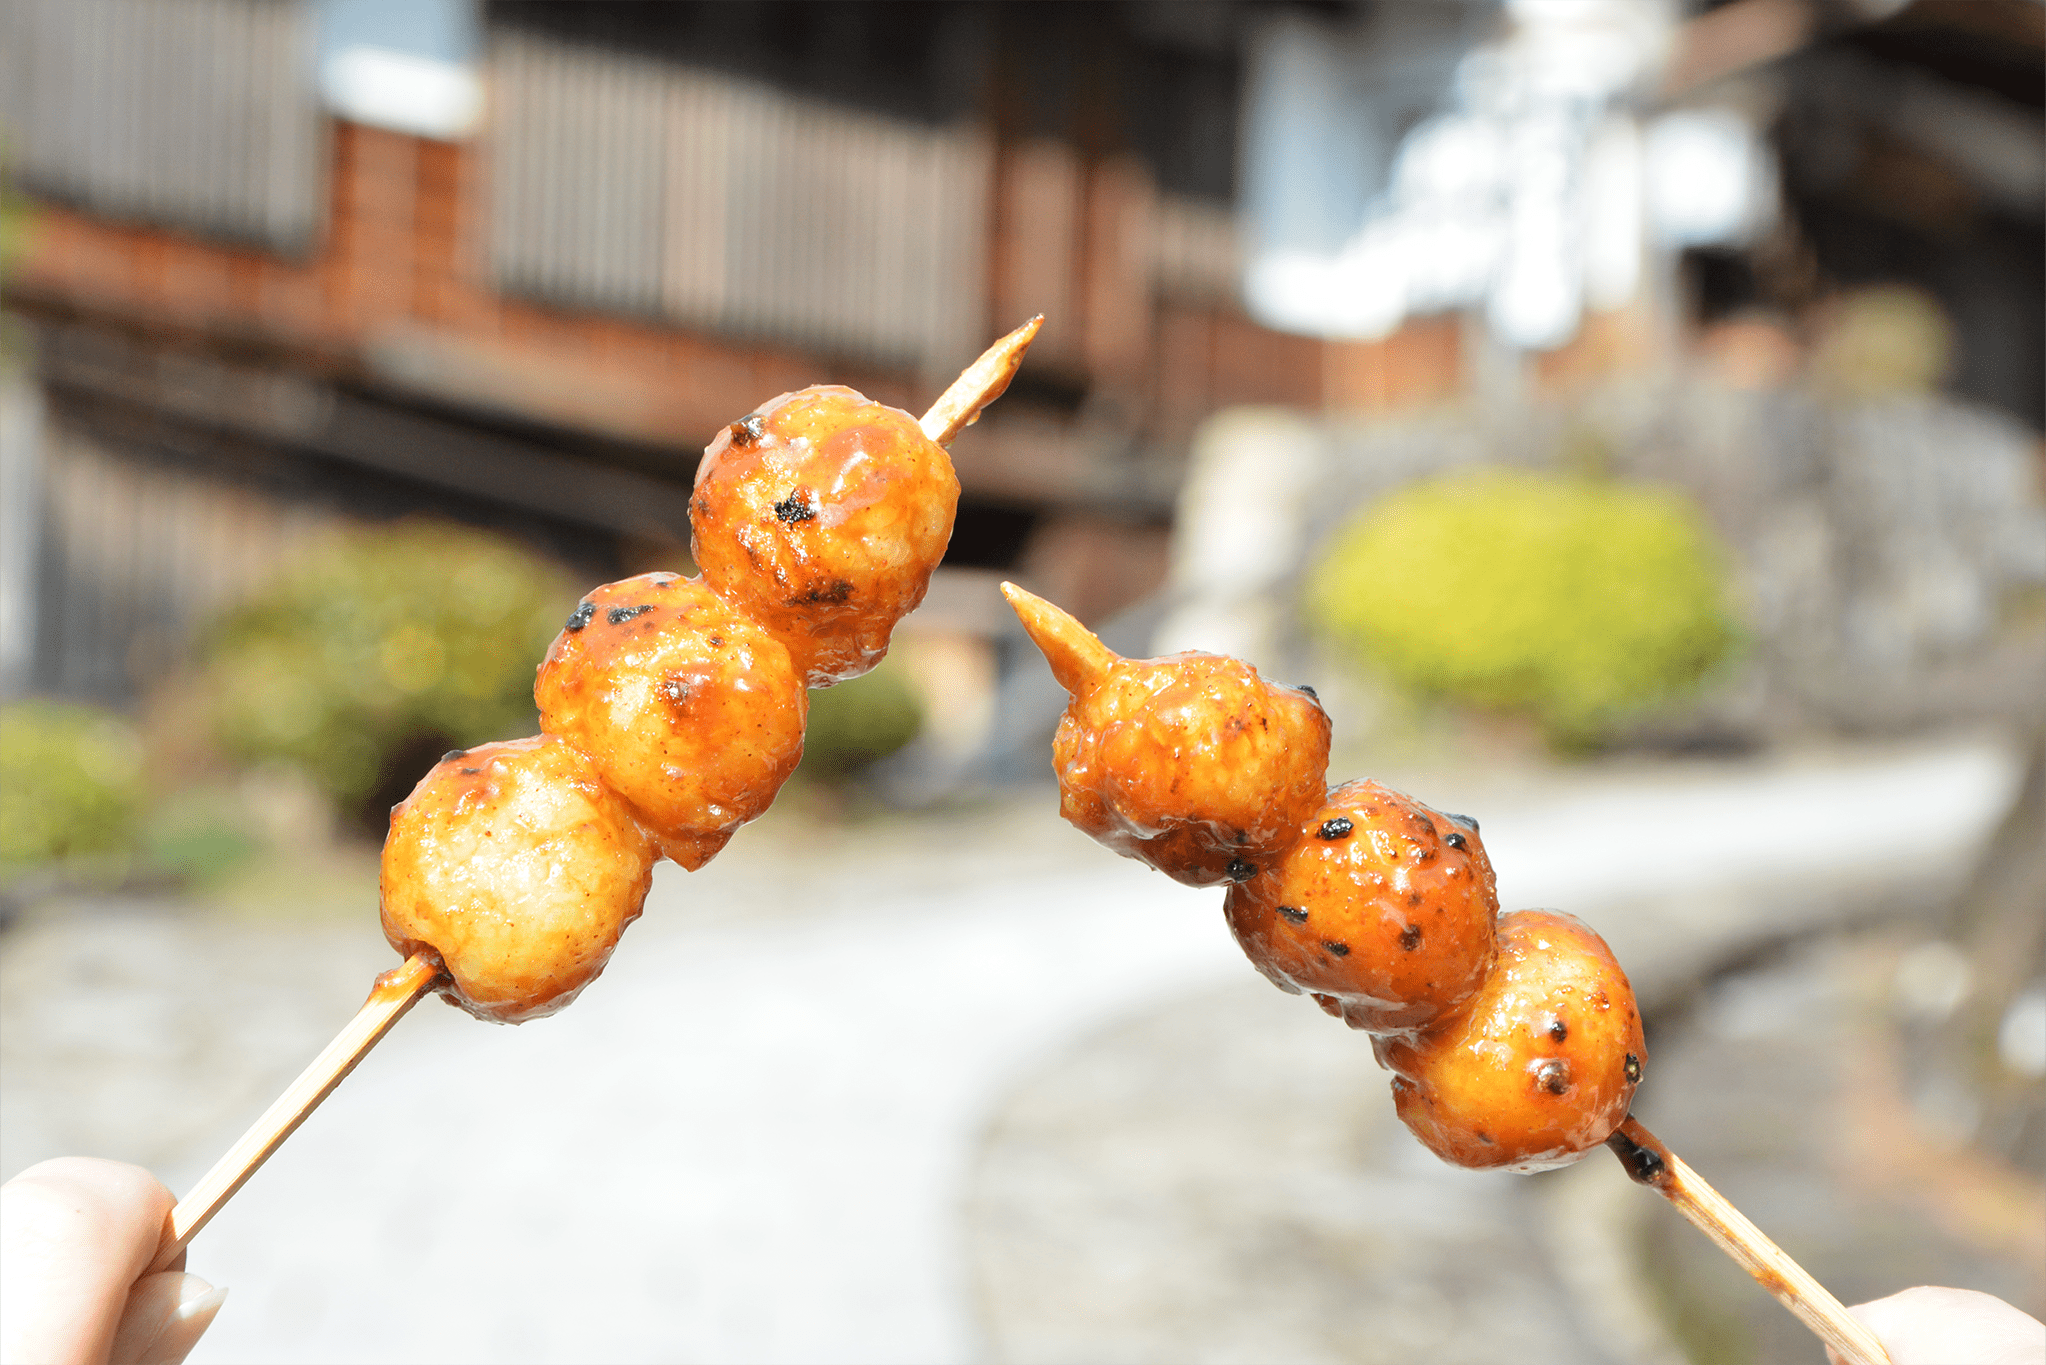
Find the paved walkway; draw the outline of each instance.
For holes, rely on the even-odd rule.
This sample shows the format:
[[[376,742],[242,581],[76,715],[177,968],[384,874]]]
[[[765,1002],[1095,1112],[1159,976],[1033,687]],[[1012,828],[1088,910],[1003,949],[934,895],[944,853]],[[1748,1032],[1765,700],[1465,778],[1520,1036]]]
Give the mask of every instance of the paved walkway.
[[[1600,1327],[1566,1305],[1571,1286],[1543,1266],[1529,1183],[1440,1169],[1400,1134],[1358,1039],[1251,977],[1216,914],[1217,893],[1194,893],[1094,848],[1058,823],[1045,796],[973,817],[817,831],[798,806],[772,815],[703,874],[666,869],[607,975],[561,1017],[516,1029],[488,1028],[431,1003],[407,1019],[196,1242],[192,1266],[233,1293],[194,1361],[861,1361],[1259,1359],[1415,1359],[1356,1348],[1373,1294],[1458,1304],[1456,1349],[1435,1340],[1431,1359],[1594,1360]],[[2013,789],[2015,765],[1995,746],[1960,744],[1749,767],[1643,768],[1497,791],[1416,785],[1422,798],[1480,816],[1508,905],[1561,904],[1599,926],[1650,994],[1751,942],[1877,903],[1845,892],[1957,874]],[[189,1184],[353,1007],[385,953],[367,924],[284,929],[103,907],[27,924],[4,940],[6,1172],[56,1151],[96,1151],[150,1162],[177,1189]],[[1031,1212],[1010,1152],[1046,1124],[1131,1141],[1132,1181],[1166,1187],[1272,1125],[1278,1095],[1298,1113],[1326,1088],[1357,1118],[1350,1146],[1308,1146],[1186,1225],[1397,1226],[1339,1312],[1326,1275],[1258,1325],[1184,1354],[1169,1311],[1174,1294],[1200,1296],[1206,1271],[1192,1231],[1151,1250],[1172,1288],[1136,1295],[1155,1306],[1079,1340],[1059,1325],[1089,1316],[1031,1289],[1029,1259],[1051,1245],[1069,1265],[1118,1214],[1099,1198],[1059,1204],[1060,1238],[1031,1237],[1005,1269],[1000,1227]],[[1197,1100],[1209,1064],[1255,1078],[1233,1118],[1152,1122]],[[1050,1120],[1022,1100],[1112,1052],[1122,1058]],[[1141,1244],[1119,1239],[1126,1259],[1090,1282],[1156,1283]],[[1155,1080],[1137,1120],[1118,1074]]]

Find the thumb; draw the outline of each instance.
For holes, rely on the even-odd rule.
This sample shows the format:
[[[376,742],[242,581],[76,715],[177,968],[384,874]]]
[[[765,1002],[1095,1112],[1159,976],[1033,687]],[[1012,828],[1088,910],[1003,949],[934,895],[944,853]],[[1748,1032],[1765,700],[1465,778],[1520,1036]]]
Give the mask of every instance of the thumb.
[[[214,1287],[200,1277],[173,1270],[143,1277],[131,1288],[108,1357],[108,1365],[180,1365],[210,1324],[226,1297],[226,1290]]]

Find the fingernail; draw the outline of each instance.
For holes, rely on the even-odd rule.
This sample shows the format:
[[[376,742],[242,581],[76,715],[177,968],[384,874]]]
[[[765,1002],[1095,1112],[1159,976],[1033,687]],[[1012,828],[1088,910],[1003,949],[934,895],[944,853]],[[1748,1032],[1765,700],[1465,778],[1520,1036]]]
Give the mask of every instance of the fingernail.
[[[176,1313],[176,1320],[185,1321],[197,1316],[201,1313],[215,1311],[224,1300],[227,1290],[223,1287],[216,1287],[197,1276],[187,1275]]]
[[[227,1290],[223,1287],[215,1287],[198,1276],[184,1275],[176,1308],[156,1337],[145,1350],[137,1365],[180,1365],[210,1325],[226,1298]]]

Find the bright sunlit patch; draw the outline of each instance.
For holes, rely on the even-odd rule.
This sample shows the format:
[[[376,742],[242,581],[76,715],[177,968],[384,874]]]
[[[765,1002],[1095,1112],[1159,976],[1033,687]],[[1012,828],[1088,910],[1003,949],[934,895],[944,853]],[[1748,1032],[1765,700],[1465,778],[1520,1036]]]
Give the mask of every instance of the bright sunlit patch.
[[[355,121],[431,138],[454,139],[474,129],[482,109],[482,88],[476,74],[466,66],[433,58],[368,46],[351,46],[329,56],[321,71],[323,93],[336,112]]]
[[[1729,111],[1684,109],[1658,118],[1647,130],[1647,197],[1651,220],[1661,241],[1671,246],[1735,245],[1747,240],[1768,222],[1774,207],[1769,189],[1774,179],[1766,151],[1744,120]]]
[[[2005,1065],[2022,1076],[2037,1078],[2046,1075],[2046,982],[2034,984],[2015,998],[2006,1011],[1999,1030],[1998,1051]]]
[[[1296,16],[1272,23],[1255,55],[1246,148],[1245,197],[1254,243],[1245,271],[1245,300],[1259,320],[1292,331],[1361,340],[1385,337],[1410,316],[1468,308],[1481,309],[1494,335],[1514,349],[1546,349],[1569,340],[1585,311],[1624,308],[1638,293],[1649,232],[1664,247],[1739,244],[1765,227],[1774,209],[1771,166],[1756,132],[1734,112],[1706,110],[1669,113],[1643,131],[1631,95],[1668,55],[1671,10],[1642,0],[1513,0],[1508,31],[1493,39],[1400,10],[1397,22],[1316,26]],[[1384,56],[1395,49],[1406,55],[1396,70]]]

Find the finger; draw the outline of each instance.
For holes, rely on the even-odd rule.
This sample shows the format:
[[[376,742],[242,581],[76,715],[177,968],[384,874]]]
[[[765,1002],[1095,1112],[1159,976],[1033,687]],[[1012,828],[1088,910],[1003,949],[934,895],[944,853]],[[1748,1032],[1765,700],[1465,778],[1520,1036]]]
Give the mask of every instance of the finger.
[[[1999,1299],[1976,1291],[1934,1287],[1919,1287],[1849,1309],[1878,1336],[1895,1365],[1946,1365],[1957,1360],[1973,1365],[2042,1365],[2046,1360],[2046,1325]]]
[[[157,1251],[173,1198],[145,1169],[120,1163],[83,1158],[63,1158],[35,1165],[0,1187],[0,1361],[60,1365],[96,1365],[107,1358],[132,1285]]]
[[[108,1365],[179,1365],[215,1317],[227,1293],[196,1276],[175,1272],[163,1272],[141,1278],[131,1291],[108,1357]]]

